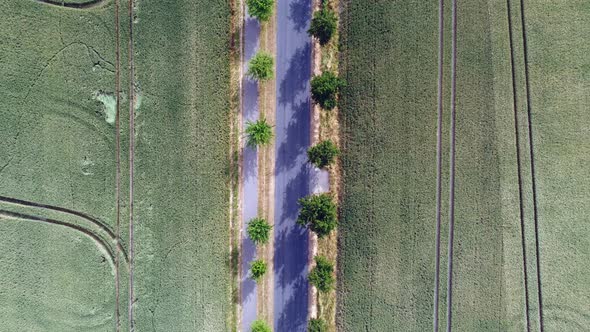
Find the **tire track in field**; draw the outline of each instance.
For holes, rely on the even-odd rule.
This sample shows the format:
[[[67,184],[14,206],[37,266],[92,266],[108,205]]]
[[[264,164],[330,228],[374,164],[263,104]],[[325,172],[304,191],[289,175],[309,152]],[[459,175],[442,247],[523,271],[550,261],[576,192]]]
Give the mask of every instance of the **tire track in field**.
[[[524,3],[524,0],[520,0],[520,10],[522,26],[523,52],[524,53],[526,97],[527,105],[527,118],[530,162],[533,200],[533,210],[535,238],[536,268],[539,315],[539,327],[541,332],[544,332],[543,316],[542,283],[540,268],[540,254],[539,233],[538,210],[538,205],[536,181],[536,175],[535,167],[533,131],[532,121],[531,100],[529,73],[528,48],[526,26]]]
[[[88,9],[101,6],[107,2],[107,0],[93,0],[82,3],[68,3],[63,1],[53,0],[35,0],[36,2],[53,6],[74,9]]]
[[[521,242],[523,262],[523,266],[525,298],[525,311],[527,331],[531,330],[529,313],[530,309],[530,300],[528,288],[529,283],[528,280],[527,253],[526,247],[525,224],[525,219],[523,199],[522,167],[520,143],[520,136],[518,114],[518,98],[516,82],[516,74],[514,42],[511,6],[511,0],[506,0],[507,10],[507,16],[510,51],[511,75],[511,81],[513,97],[513,104],[515,140],[518,185],[519,205],[519,213],[521,233]]]
[[[449,187],[449,229],[448,248],[447,305],[447,312],[446,331],[449,332],[452,330],[452,287],[453,265],[453,252],[454,230],[455,208],[455,183],[456,135],[456,129],[455,125],[456,119],[456,76],[457,54],[457,0],[452,0],[452,16],[451,71],[451,101],[450,140],[450,164]]]
[[[134,332],[134,304],[135,300],[134,295],[134,210],[134,149],[135,129],[134,125],[135,109],[134,105],[135,99],[135,88],[133,38],[134,0],[128,0],[129,28],[128,54],[129,64],[129,244],[129,258],[130,262],[129,267],[129,294],[128,309],[129,331]]]
[[[82,233],[91,239],[101,248],[105,250],[114,266],[115,257],[112,249],[109,244],[100,237],[91,231],[81,226],[72,223],[61,221],[56,219],[40,217],[38,216],[9,211],[0,209],[0,216],[11,219],[24,220],[33,222],[37,222],[61,226],[69,228],[77,231]]]
[[[441,212],[442,190],[442,152],[443,98],[443,64],[444,42],[444,0],[439,0],[439,26],[438,69],[437,98],[437,122],[436,169],[436,221],[435,244],[435,259],[434,292],[433,317],[433,331],[438,332],[439,326],[439,303],[440,263]]]
[[[88,221],[96,226],[108,234],[111,239],[116,242],[116,236],[107,224],[92,216],[82,212],[62,207],[46,204],[28,201],[0,195],[0,202],[2,202],[20,206],[28,207],[32,207],[49,210],[55,211],[75,216],[83,219]],[[118,242],[118,248],[123,254],[126,261],[128,260],[125,248]]]
[[[116,304],[115,308],[116,326],[116,331],[119,332],[121,327],[120,324],[120,289],[119,258],[120,234],[120,209],[121,205],[120,198],[121,176],[120,157],[120,100],[120,31],[119,10],[120,2],[119,0],[115,0],[115,15],[114,19],[115,27],[115,91],[116,98],[115,129],[115,136],[116,146],[115,150],[116,158],[116,180],[115,189],[116,211],[115,234],[115,239],[117,246],[115,256],[115,282]]]

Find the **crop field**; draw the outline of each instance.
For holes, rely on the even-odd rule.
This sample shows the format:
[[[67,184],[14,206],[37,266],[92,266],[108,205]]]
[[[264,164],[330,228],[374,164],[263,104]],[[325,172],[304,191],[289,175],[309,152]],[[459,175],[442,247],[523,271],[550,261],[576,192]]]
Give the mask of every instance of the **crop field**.
[[[524,38],[520,1],[458,2],[455,213],[453,268],[452,327],[459,331],[539,329],[541,324],[548,330],[584,330],[588,325],[587,275],[582,272],[588,257],[588,229],[583,202],[588,200],[587,160],[588,142],[588,101],[582,91],[588,84],[587,48],[581,47],[589,25],[590,8],[581,2],[551,1],[550,5],[524,2],[525,31]],[[338,326],[345,331],[388,331],[394,326],[401,331],[422,331],[432,329],[435,266],[437,86],[438,4],[415,1],[400,3],[349,1],[345,2],[342,18],[340,71],[349,84],[343,93],[341,107],[344,184],[341,210],[338,305]],[[444,109],[442,156],[442,210],[439,327],[445,329],[446,316],[449,165],[450,51],[451,15],[449,2],[445,8]]]
[[[127,1],[89,1],[28,1],[8,0],[0,3],[0,176],[0,318],[3,331],[128,331],[133,324],[135,331],[169,330],[173,325],[175,331],[228,330],[230,305],[229,282],[228,198],[229,136],[229,5],[224,1],[177,1],[172,4],[159,1],[140,1],[129,16]],[[130,133],[129,109],[135,109],[134,128]],[[134,159],[128,153],[133,137]],[[120,106],[115,102],[119,83]],[[115,56],[119,40],[120,62]],[[130,163],[135,174],[130,182]],[[134,226],[132,242],[128,228]],[[132,54],[127,50],[132,36]],[[131,35],[129,21],[134,21]],[[116,246],[117,234],[122,241]],[[129,296],[134,298],[130,309]]]

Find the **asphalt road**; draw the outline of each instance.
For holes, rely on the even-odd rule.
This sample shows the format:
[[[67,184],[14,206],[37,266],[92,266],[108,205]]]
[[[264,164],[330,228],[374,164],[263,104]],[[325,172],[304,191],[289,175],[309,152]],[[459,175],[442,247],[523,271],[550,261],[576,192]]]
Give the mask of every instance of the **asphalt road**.
[[[311,73],[311,40],[307,33],[311,16],[311,0],[277,0],[277,53],[276,57],[277,99],[276,118],[275,217],[274,290],[274,330],[291,332],[306,331],[307,316],[309,303],[307,275],[308,267],[308,232],[295,223],[298,212],[297,200],[310,193],[310,168],[307,162],[306,151],[310,143],[310,117],[311,105],[309,85]]]
[[[257,314],[257,292],[256,283],[248,277],[251,262],[256,259],[256,248],[254,244],[247,236],[246,230],[248,221],[257,216],[258,206],[258,171],[257,150],[245,145],[243,152],[242,177],[242,223],[241,276],[241,303],[242,307],[241,318],[241,331],[250,331],[250,327]],[[243,128],[245,128],[248,121],[255,121],[259,118],[258,99],[258,84],[244,76],[242,83],[242,112]],[[257,20],[246,16],[244,28],[244,64],[243,72],[246,73],[248,60],[258,51],[259,43],[260,26]]]

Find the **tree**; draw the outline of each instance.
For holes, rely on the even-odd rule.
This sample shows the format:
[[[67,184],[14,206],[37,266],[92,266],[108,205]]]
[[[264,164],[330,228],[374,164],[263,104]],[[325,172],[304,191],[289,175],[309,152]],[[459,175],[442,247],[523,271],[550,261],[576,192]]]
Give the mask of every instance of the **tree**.
[[[264,244],[268,242],[269,238],[270,231],[272,228],[265,219],[259,218],[254,218],[248,223],[247,230],[248,235],[252,241],[256,244]]]
[[[317,38],[321,45],[327,44],[336,31],[337,27],[337,18],[336,13],[332,10],[326,5],[324,5],[323,8],[315,12],[308,31],[309,34],[314,37]]]
[[[251,78],[258,81],[264,81],[272,78],[274,74],[274,60],[271,54],[261,51],[254,56],[250,59],[248,67],[247,75]]]
[[[297,221],[298,224],[304,227],[309,227],[320,239],[326,236],[337,226],[337,212],[336,206],[329,194],[323,193],[324,194],[312,195],[299,199],[298,203],[301,207]]]
[[[251,326],[251,332],[272,332],[271,328],[268,325],[265,321],[261,319],[258,319],[254,321]]]
[[[311,91],[313,100],[317,103],[323,108],[329,110],[333,109],[336,105],[336,101],[337,95],[340,89],[346,85],[345,81],[336,76],[333,72],[327,71],[318,76],[314,76],[311,81]]]
[[[246,132],[248,145],[255,147],[261,145],[265,145],[269,144],[273,136],[272,128],[268,122],[263,118],[255,122],[248,122],[245,132]]]
[[[323,319],[319,318],[314,318],[316,319],[311,319],[308,323],[308,327],[307,331],[310,332],[327,332],[328,328],[327,324]]]
[[[257,260],[256,260],[251,263],[250,274],[251,278],[257,282],[263,277],[266,272],[267,268],[267,264],[261,259]]]
[[[321,292],[329,292],[332,288],[335,282],[335,279],[333,274],[334,270],[333,264],[326,258],[322,256],[316,256],[314,257],[316,265],[311,271],[308,276],[309,282],[317,288]]]
[[[325,140],[309,148],[307,152],[309,161],[317,167],[319,168],[323,168],[330,165],[334,162],[336,157],[340,154],[338,147],[330,140]]]
[[[268,21],[272,15],[273,10],[274,6],[274,0],[246,0],[249,15],[255,17],[261,21]]]

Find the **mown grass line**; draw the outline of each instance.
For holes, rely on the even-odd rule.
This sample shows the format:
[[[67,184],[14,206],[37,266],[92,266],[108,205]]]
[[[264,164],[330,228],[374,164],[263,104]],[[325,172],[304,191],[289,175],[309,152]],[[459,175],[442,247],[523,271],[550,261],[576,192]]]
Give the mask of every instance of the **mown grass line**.
[[[539,327],[541,332],[544,332],[543,311],[542,288],[540,261],[539,227],[537,189],[536,180],[533,129],[532,121],[531,98],[529,72],[529,68],[527,35],[525,15],[524,0],[520,0],[520,12],[522,27],[522,35],[524,62],[525,81],[527,112],[528,138],[530,159],[530,165],[532,186],[533,204],[533,215],[534,225],[536,262],[537,284],[538,309],[539,313]]]
[[[528,276],[525,228],[525,217],[523,197],[522,161],[521,160],[520,137],[518,115],[518,98],[516,80],[516,75],[515,56],[513,30],[511,7],[511,0],[506,0],[507,12],[507,18],[509,41],[510,49],[511,81],[513,100],[514,125],[515,137],[515,142],[517,169],[519,206],[519,215],[521,235],[521,239],[523,266],[525,305],[525,314],[527,331],[530,331],[531,327],[529,314],[530,308],[529,301],[530,303],[528,287],[529,283]]]

